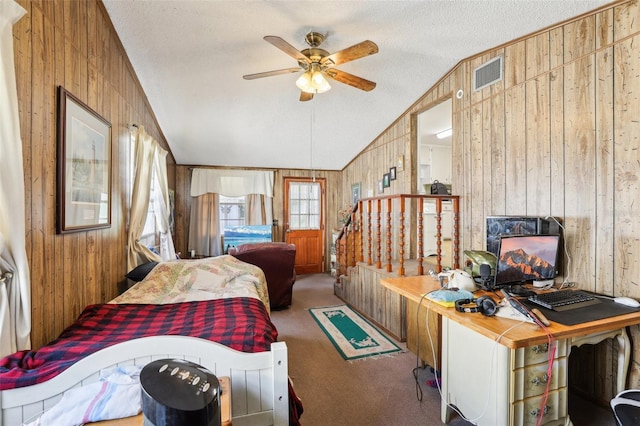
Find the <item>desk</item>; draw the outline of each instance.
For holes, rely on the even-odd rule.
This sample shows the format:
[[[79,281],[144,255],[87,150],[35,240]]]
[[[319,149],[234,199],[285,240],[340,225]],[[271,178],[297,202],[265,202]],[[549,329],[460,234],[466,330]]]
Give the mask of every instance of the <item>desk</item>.
[[[450,405],[455,405],[467,418],[480,425],[535,425],[548,379],[546,375],[548,364],[548,338],[544,331],[535,324],[525,322],[521,324],[506,318],[485,316],[479,313],[462,313],[422,298],[423,294],[440,288],[439,282],[427,276],[388,278],[380,280],[383,286],[438,313],[442,318],[442,364],[441,368],[442,388],[441,421],[448,423],[451,412]],[[625,389],[625,382],[630,359],[630,342],[626,332],[626,326],[640,324],[640,313],[631,313],[601,320],[568,326],[553,322],[548,329],[555,339],[556,347],[548,399],[544,408],[543,424],[571,424],[568,414],[567,389],[568,375],[567,362],[571,348],[586,344],[596,344],[608,338],[615,338],[618,344],[617,392]],[[479,291],[475,297],[485,294],[496,295]]]

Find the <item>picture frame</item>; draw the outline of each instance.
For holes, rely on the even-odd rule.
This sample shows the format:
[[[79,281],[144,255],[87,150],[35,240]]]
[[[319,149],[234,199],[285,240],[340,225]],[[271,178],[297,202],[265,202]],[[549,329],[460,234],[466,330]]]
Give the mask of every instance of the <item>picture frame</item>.
[[[383,182],[383,187],[386,188],[390,187],[390,173],[385,173],[382,180]]]
[[[397,171],[403,171],[404,165],[404,157],[403,155],[399,155],[396,160],[396,163]]]
[[[391,167],[389,172],[391,181],[396,180],[396,167],[394,166],[395,167]]]
[[[351,188],[352,190],[352,206],[356,205],[360,198],[361,190],[361,185],[358,181],[358,183],[354,183]]]
[[[384,192],[384,186],[383,181],[382,179],[378,181],[378,194],[383,194]]]
[[[61,86],[58,88],[57,123],[57,159],[57,231],[59,234],[111,227],[111,181],[112,141],[111,124],[83,102]]]

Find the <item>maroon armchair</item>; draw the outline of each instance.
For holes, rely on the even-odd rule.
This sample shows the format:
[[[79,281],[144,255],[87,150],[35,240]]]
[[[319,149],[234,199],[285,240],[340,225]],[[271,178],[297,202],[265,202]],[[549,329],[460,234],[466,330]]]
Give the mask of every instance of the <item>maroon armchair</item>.
[[[268,242],[264,243],[251,243],[229,248],[229,254],[242,261],[258,266],[264,272],[268,288],[271,309],[281,309],[290,306],[292,302],[292,288],[295,282],[296,277],[295,270],[295,261],[296,249],[295,245],[282,242]]]

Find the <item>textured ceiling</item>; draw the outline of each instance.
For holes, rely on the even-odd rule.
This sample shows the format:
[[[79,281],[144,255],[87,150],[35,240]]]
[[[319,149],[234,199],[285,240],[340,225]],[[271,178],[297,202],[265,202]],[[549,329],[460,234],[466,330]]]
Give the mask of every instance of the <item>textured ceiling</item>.
[[[102,0],[105,5],[178,164],[250,167],[340,170],[345,166],[459,61],[480,52],[609,3],[599,0],[498,0],[356,1],[268,1]],[[332,90],[318,95],[310,102],[300,102],[295,82],[299,74],[287,74],[255,80],[243,80],[242,75],[298,66],[295,60],[262,39],[267,35],[279,36],[301,51],[306,47],[303,36],[311,30],[328,34],[322,48],[332,53],[368,39],[379,45],[378,54],[341,65],[336,68],[378,83],[373,91],[365,92],[331,80]]]

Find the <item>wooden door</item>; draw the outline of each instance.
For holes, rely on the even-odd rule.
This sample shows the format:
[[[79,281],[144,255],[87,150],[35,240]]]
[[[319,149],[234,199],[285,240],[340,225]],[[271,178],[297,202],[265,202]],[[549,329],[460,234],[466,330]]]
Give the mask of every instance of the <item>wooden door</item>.
[[[295,178],[284,177],[285,199],[284,213],[285,219],[284,230],[286,243],[296,244],[296,252],[295,269],[297,274],[302,274],[323,272],[324,268],[324,205],[325,179]]]

